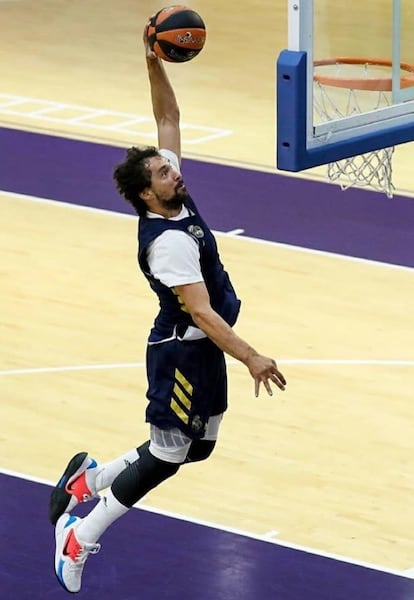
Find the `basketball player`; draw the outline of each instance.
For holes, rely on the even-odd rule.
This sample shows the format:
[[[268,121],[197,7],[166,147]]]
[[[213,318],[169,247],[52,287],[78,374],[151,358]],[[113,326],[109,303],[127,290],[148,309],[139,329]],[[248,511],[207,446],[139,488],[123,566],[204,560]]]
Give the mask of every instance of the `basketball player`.
[[[143,33],[153,109],[158,131],[159,151],[153,147],[129,149],[124,162],[115,168],[114,177],[118,190],[139,214],[139,267],[159,298],[160,310],[149,336],[147,351],[148,403],[146,418],[150,425],[150,440],[108,464],[99,464],[85,452],[75,455],[69,462],[50,499],[50,520],[55,526],[56,551],[55,570],[59,582],[69,593],[81,590],[81,578],[86,559],[101,548],[97,542],[109,525],[123,515],[150,490],[175,474],[183,464],[207,459],[214,449],[222,416],[227,407],[227,385],[224,352],[245,364],[254,380],[256,397],[262,382],[268,394],[272,395],[271,382],[284,391],[286,382],[273,359],[261,355],[245,341],[237,336],[232,329],[238,315],[240,302],[220,261],[214,237],[202,219],[187,191],[180,171],[180,145],[179,110],[174,93],[161,60],[148,48],[147,27]],[[77,504],[97,496],[99,491],[110,488],[84,519],[69,515]]]

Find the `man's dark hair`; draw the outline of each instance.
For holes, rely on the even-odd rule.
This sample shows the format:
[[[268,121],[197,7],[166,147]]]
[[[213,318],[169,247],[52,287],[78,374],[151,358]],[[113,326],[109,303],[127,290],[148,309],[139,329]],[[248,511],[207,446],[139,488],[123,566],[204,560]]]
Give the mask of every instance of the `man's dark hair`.
[[[154,146],[140,148],[138,147],[132,147],[128,149],[125,161],[116,167],[113,174],[117,189],[122,196],[132,205],[139,216],[145,216],[147,207],[144,201],[140,198],[139,194],[146,188],[151,186],[151,172],[146,165],[146,160],[160,155],[158,151]]]

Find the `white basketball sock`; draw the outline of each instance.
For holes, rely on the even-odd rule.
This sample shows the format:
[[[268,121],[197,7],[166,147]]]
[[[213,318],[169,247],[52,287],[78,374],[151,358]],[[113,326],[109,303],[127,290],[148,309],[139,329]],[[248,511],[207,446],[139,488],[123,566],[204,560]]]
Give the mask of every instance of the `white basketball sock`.
[[[139,456],[136,447],[128,452],[112,461],[98,466],[96,477],[95,485],[96,493],[111,486],[116,477],[132,462],[134,462]]]
[[[115,498],[109,489],[93,509],[83,520],[76,531],[76,535],[81,542],[91,543],[95,543],[112,523],[120,517],[128,512],[129,508],[123,505]]]

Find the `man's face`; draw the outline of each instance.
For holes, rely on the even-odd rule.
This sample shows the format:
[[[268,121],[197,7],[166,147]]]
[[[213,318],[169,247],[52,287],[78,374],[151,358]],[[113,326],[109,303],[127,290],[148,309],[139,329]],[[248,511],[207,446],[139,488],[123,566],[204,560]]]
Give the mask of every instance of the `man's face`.
[[[159,204],[163,208],[176,209],[180,208],[183,202],[187,197],[187,192],[181,174],[175,170],[169,161],[164,157],[153,157],[148,160],[148,167],[152,173],[151,182],[151,190]]]

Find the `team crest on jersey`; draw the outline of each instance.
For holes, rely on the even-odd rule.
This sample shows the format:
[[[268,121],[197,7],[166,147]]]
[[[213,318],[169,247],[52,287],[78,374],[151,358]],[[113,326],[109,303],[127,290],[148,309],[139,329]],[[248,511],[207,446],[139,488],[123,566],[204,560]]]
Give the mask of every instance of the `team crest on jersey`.
[[[202,238],[204,237],[204,233],[201,227],[197,225],[191,225],[186,229],[190,232],[189,233],[193,235],[197,238]]]
[[[193,419],[192,420],[191,427],[194,432],[194,433],[198,433],[204,429],[205,427],[199,415],[194,415]]]

